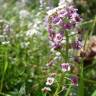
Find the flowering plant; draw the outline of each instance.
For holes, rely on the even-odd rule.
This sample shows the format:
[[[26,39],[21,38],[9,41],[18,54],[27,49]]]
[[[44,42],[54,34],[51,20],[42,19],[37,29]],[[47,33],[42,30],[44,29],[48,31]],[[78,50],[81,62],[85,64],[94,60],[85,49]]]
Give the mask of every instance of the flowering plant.
[[[48,11],[47,22],[47,28],[49,36],[49,38],[51,45],[51,51],[55,53],[58,52],[59,52],[59,58],[61,55],[61,70],[62,70],[61,74],[62,74],[60,78],[61,78],[60,81],[53,79],[54,78],[58,77],[58,72],[54,77],[50,78],[50,75],[48,78],[46,84],[49,89],[53,83],[62,82],[60,83],[64,85],[62,86],[59,85],[59,89],[58,86],[54,94],[62,94],[62,92],[64,92],[63,86],[65,86],[69,89],[70,88],[70,90],[72,86],[78,86],[78,73],[75,73],[71,71],[76,69],[74,68],[78,65],[74,65],[77,63],[73,61],[76,59],[74,58],[78,56],[77,53],[82,49],[84,45],[82,41],[83,37],[83,36],[82,32],[78,32],[80,31],[80,25],[82,21],[82,19],[78,13],[78,9],[77,9],[71,4],[70,4],[66,6],[63,4],[53,9]],[[51,61],[48,66],[51,67],[55,62],[56,64],[56,60],[53,60],[53,62]],[[67,95],[71,92],[68,93],[69,90],[68,91],[66,90],[68,92],[65,92],[65,96],[69,96]],[[77,69],[79,70],[78,67]],[[81,69],[82,71],[82,68]],[[69,88],[68,87],[69,85]],[[60,91],[61,90],[63,91]]]

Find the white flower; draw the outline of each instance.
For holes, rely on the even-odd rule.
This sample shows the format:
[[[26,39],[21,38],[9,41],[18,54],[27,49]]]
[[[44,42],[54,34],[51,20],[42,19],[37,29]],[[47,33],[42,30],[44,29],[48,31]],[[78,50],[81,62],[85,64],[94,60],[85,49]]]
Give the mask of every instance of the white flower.
[[[54,78],[52,77],[48,77],[47,80],[46,85],[52,85],[54,82]]]
[[[30,1],[28,0],[21,0],[22,3],[26,3]]]
[[[22,19],[27,17],[31,14],[26,10],[21,10],[19,13],[20,19]]]
[[[29,46],[30,42],[21,42],[21,48],[27,48]]]
[[[47,3],[45,1],[47,0],[39,0],[41,7],[45,5]]]
[[[34,34],[38,34],[39,32],[38,31],[34,29],[31,29],[26,32],[26,36],[30,37],[34,35]]]
[[[1,43],[4,45],[9,44],[11,42],[9,41],[5,41]]]
[[[65,44],[66,42],[66,40],[64,38],[61,42],[61,44]]]
[[[55,13],[57,13],[57,11],[62,9],[66,6],[65,5],[61,5],[57,7],[53,9],[52,9],[47,12],[48,16],[50,16],[54,14]]]
[[[59,4],[57,5],[63,5],[67,6],[67,5],[72,3],[74,1],[72,0],[59,0]]]
[[[71,67],[70,69],[70,64],[68,63],[63,63],[62,65],[61,63],[62,71],[67,72],[65,71],[70,71]]]
[[[61,54],[61,53],[57,51],[56,54],[56,56],[60,56]]]
[[[9,33],[11,30],[10,25],[7,24],[7,26],[6,24],[3,30],[4,32]]]
[[[50,87],[45,87],[41,90],[45,92],[51,91]]]

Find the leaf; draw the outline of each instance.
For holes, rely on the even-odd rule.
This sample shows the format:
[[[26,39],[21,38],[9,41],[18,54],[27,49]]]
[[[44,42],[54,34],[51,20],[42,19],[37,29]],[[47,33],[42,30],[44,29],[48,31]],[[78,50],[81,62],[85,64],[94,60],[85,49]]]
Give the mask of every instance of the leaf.
[[[91,96],[96,96],[96,90],[95,90]]]

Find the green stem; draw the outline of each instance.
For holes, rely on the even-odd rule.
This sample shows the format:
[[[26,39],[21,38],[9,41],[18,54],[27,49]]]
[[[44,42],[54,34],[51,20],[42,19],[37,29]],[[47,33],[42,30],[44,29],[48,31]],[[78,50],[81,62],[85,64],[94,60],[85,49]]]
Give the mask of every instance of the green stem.
[[[96,16],[95,16],[93,24],[91,31],[89,35],[89,37],[91,37],[94,31],[94,29],[96,22]]]
[[[69,52],[68,53],[69,49],[69,40],[68,31],[65,31],[66,42],[66,46],[65,50],[66,48],[65,53],[66,53],[65,56],[61,50],[58,51],[61,52],[62,55],[65,60],[66,64],[67,63],[69,59],[69,54],[68,56]],[[60,77],[60,85],[57,86],[57,88],[55,92],[54,96],[58,95],[58,92],[60,92],[59,89],[60,91],[60,86],[61,84],[62,85],[64,74],[62,73]],[[66,94],[66,96],[67,96],[67,95]]]
[[[47,96],[47,93],[46,93],[42,96]]]
[[[89,23],[93,23],[94,21],[94,19],[88,21],[86,21],[80,24],[81,26],[84,25],[88,24]]]
[[[94,31],[94,29],[96,22],[96,15],[93,21],[92,19],[92,23],[93,22],[91,31],[87,32],[86,35],[84,44],[84,48],[85,48],[88,38],[91,37]]]
[[[81,64],[80,69],[81,67],[80,75],[79,88],[78,92],[78,96],[84,96],[84,85],[83,72],[83,60],[81,60]]]
[[[4,68],[1,80],[0,91],[1,92],[2,92],[3,84],[5,76],[8,66],[8,54],[7,50],[8,52],[7,48],[5,51],[4,58]]]
[[[69,96],[69,95],[72,85],[69,85],[69,88],[68,88],[66,93],[65,96]]]
[[[59,83],[57,81],[57,88],[53,96],[55,96],[59,93],[58,92],[60,89]]]
[[[68,50],[69,52],[69,40],[68,31],[65,31],[66,41],[66,55],[65,62],[68,62],[69,54]]]
[[[86,82],[92,83],[96,85],[96,81],[94,80],[82,79]]]
[[[0,92],[0,96],[11,96],[11,95]]]

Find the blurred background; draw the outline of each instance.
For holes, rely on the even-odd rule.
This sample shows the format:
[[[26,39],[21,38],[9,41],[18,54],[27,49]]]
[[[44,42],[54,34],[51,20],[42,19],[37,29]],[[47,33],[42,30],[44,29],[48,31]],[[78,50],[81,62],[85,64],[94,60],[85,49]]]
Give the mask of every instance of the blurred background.
[[[48,40],[48,34],[45,27],[46,23],[45,22],[46,12],[51,9],[58,6],[59,0],[0,0],[0,96],[43,96],[41,90],[43,86],[44,88],[44,82],[46,81],[46,77],[48,77],[48,73],[51,73],[48,71],[46,71],[46,66],[45,66],[54,56],[54,54],[51,55],[50,48]],[[90,23],[86,23],[85,26],[82,26],[83,30],[86,32],[90,31],[92,28],[93,34],[96,34],[96,24],[94,25],[94,29],[92,26],[94,19],[96,16],[96,0],[74,0],[74,4],[78,9],[78,11],[83,19],[84,22],[88,21]],[[91,66],[87,66],[87,67],[84,74],[85,78],[90,79],[91,83],[87,82],[85,84],[85,96],[96,96],[96,62]]]

